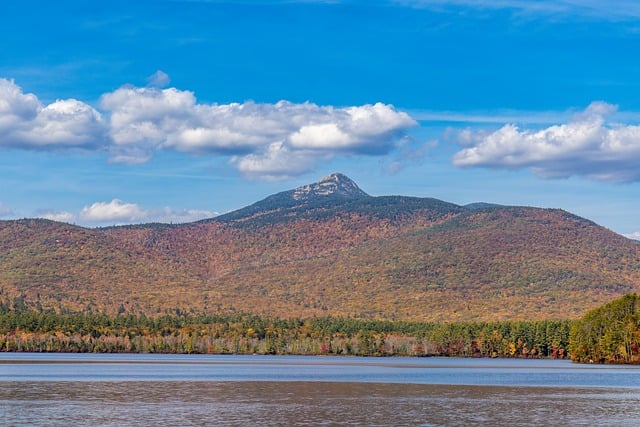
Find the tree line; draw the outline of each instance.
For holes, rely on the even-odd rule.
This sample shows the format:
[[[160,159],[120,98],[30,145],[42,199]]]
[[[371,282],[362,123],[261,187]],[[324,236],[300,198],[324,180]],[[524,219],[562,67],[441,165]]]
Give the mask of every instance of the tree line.
[[[640,297],[636,294],[629,294],[588,312],[579,320],[508,321],[498,322],[435,323],[357,319],[328,316],[304,319],[286,319],[245,314],[199,315],[178,312],[155,317],[127,314],[113,316],[89,312],[57,312],[27,307],[22,299],[0,301],[0,351],[43,352],[190,353],[215,354],[265,354],[391,356],[420,356],[570,358],[577,363],[640,363]]]
[[[392,356],[528,357],[550,357],[563,358],[568,356],[570,321],[563,320],[490,322],[437,324],[433,323],[355,319],[328,316],[308,319],[287,319],[241,314],[211,316],[187,314],[152,317],[128,314],[113,316],[97,313],[61,313],[27,308],[18,301],[8,302],[0,302],[0,351],[45,352],[195,353],[210,354],[264,354]]]
[[[626,295],[600,307],[590,311],[581,319],[573,322],[570,332],[570,347],[572,360],[585,363],[617,363],[636,364],[640,363],[640,297],[635,293]]]

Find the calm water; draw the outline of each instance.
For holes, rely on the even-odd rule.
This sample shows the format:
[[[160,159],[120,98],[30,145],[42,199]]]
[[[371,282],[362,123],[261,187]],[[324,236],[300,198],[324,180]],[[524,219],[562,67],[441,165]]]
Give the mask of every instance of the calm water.
[[[1,353],[0,358],[0,425],[66,426],[77,425],[106,426],[295,425],[421,425],[430,426],[485,425],[609,425],[635,425],[640,418],[640,368],[576,365],[566,361],[477,359],[221,356],[8,354]]]

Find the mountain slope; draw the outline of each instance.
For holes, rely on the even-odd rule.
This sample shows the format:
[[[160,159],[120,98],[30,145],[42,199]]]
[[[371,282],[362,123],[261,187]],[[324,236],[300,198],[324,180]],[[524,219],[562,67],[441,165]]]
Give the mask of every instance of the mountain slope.
[[[337,215],[356,214],[392,220],[408,215],[413,216],[418,212],[429,211],[433,217],[441,217],[453,213],[462,213],[464,209],[456,205],[435,199],[394,196],[372,197],[360,189],[352,180],[341,174],[336,173],[323,178],[318,182],[272,195],[247,207],[202,222],[218,222],[231,223],[237,226],[251,225],[253,227],[282,222],[290,222],[301,218],[314,219],[327,219]]]
[[[185,225],[154,225],[88,229],[42,220],[2,221],[0,225],[0,298],[18,299],[30,305],[58,309],[145,313],[185,312],[209,313],[237,311],[286,317],[336,316],[441,321],[470,320],[571,318],[628,291],[640,291],[640,243],[628,240],[587,220],[561,210],[476,204],[468,208],[434,199],[397,196],[371,197],[344,175],[333,174],[314,184],[272,195],[252,205],[220,217]]]

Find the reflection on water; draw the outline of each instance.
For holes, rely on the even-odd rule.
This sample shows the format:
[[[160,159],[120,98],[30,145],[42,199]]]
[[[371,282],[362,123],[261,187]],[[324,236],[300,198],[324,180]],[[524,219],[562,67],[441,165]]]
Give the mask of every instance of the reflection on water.
[[[473,425],[582,425],[587,426],[604,425],[619,426],[640,419],[640,396],[636,390],[484,386],[467,386],[328,382],[148,382],[112,382],[4,382],[0,390],[0,424],[15,426],[63,426],[80,425],[103,426],[136,426],[145,425],[168,426],[233,425],[407,425],[444,426]]]

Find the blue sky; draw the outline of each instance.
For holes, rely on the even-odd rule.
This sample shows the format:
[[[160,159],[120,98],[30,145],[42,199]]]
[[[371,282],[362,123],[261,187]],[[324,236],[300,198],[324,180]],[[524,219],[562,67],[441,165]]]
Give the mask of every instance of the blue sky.
[[[243,207],[273,193],[315,181],[335,170],[347,174],[371,195],[395,194],[434,197],[461,204],[477,201],[560,208],[588,218],[619,233],[640,238],[640,5],[637,1],[523,0],[285,1],[33,1],[3,3],[0,30],[0,218],[43,217],[89,226],[158,221],[183,223]]]

